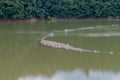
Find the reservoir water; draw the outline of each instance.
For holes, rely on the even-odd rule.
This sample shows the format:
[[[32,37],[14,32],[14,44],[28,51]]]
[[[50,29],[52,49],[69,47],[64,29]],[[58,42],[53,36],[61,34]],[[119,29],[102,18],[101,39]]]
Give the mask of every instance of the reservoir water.
[[[84,20],[67,20],[45,21],[38,21],[32,22],[28,21],[10,22],[0,22],[0,80],[120,80],[120,20],[104,20],[100,19],[96,20],[92,20],[88,19],[86,20],[82,19]],[[72,46],[85,49],[92,50],[100,51],[99,53],[89,52],[80,52],[69,50],[64,49],[54,48],[47,46],[41,44],[40,41],[42,37],[50,33],[54,33],[54,37],[47,37],[46,40],[49,40],[67,44],[69,44]],[[67,32],[64,30],[72,30],[70,29],[75,29],[75,31],[71,32]],[[92,27],[91,29],[89,28]]]

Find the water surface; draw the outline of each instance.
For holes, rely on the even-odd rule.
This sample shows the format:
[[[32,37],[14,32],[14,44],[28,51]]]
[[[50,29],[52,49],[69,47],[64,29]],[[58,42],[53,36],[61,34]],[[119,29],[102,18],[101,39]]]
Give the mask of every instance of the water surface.
[[[5,22],[7,23],[1,22],[0,25],[0,80],[97,80],[119,80],[120,78],[120,61],[120,42],[119,44],[120,38],[120,21],[118,20],[70,20],[67,20],[63,21],[58,21],[54,22],[48,21],[24,22],[26,21],[14,22]],[[60,42],[67,43],[71,44],[72,46],[93,50],[97,50],[102,51],[98,54],[92,53],[83,53],[72,51],[61,49],[56,49],[49,47],[41,45],[40,42],[41,37],[48,33],[52,33],[50,32],[54,32],[55,36],[51,38],[51,37],[47,38],[48,40],[52,40]],[[65,29],[82,28],[84,27],[95,27],[94,29],[88,30],[80,30],[70,33],[72,32],[64,33],[57,32],[55,31],[60,31]],[[110,54],[111,50],[115,54]]]

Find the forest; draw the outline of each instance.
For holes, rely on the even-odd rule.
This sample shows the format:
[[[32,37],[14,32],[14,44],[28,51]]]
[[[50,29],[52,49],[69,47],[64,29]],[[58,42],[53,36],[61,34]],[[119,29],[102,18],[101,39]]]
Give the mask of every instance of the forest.
[[[21,19],[38,18],[52,18],[50,17],[57,18],[80,18],[93,17],[97,18],[101,17],[106,18],[110,17],[119,18],[120,16],[120,0],[0,0],[0,19]]]

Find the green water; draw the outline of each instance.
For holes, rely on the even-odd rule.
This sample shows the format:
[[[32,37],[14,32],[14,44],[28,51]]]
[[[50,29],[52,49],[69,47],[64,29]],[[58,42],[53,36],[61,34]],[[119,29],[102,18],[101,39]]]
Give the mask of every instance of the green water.
[[[120,46],[120,20],[67,20],[62,21],[57,21],[53,22],[49,21],[42,21],[30,22],[26,21],[14,22],[0,22],[0,80],[119,80],[120,78]],[[50,47],[44,46],[40,44],[40,40],[45,34],[55,32],[55,35],[52,39],[51,37],[47,38],[47,39],[65,43],[68,43],[73,46],[86,49],[95,50],[99,50],[100,52],[99,54],[91,53],[84,53],[72,51],[61,49],[55,49]],[[73,32],[64,33],[56,32],[57,31],[66,29],[77,28],[81,28],[83,27],[94,27],[94,29],[86,30],[80,30]],[[111,50],[115,54],[110,54]]]

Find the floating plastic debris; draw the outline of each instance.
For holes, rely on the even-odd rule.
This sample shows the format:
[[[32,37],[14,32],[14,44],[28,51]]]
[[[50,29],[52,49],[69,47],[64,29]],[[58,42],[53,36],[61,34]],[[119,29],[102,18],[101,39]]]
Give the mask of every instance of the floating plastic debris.
[[[110,54],[114,54],[113,50],[112,52],[111,50]]]
[[[47,36],[54,37],[54,33],[49,33],[51,34],[47,34],[49,35]]]

